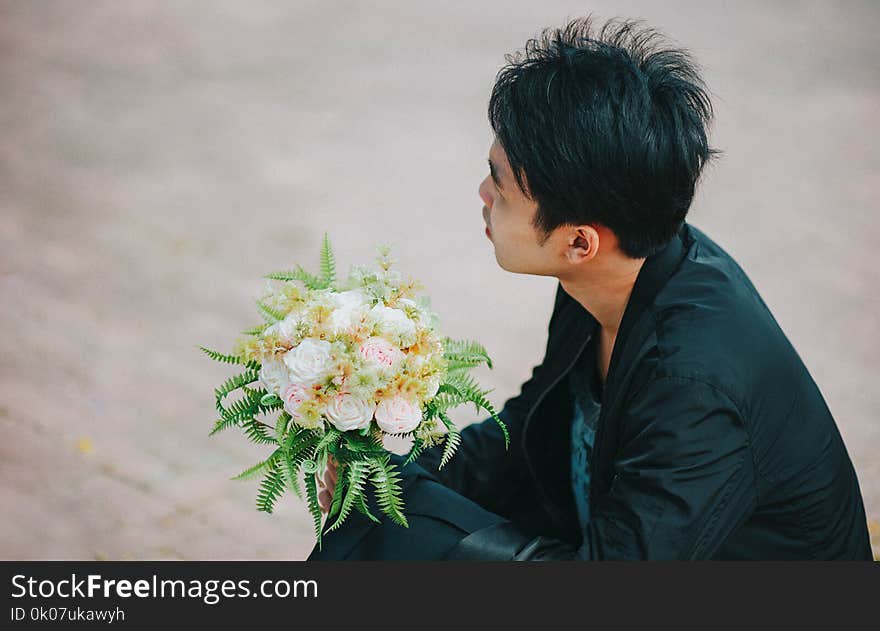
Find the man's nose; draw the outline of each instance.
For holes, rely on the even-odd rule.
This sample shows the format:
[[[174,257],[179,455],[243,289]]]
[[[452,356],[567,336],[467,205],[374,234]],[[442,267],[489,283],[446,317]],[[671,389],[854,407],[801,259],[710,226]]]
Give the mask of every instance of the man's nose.
[[[482,200],[487,208],[491,209],[494,201],[494,199],[491,194],[488,184],[488,175],[481,183],[478,190],[480,196]]]

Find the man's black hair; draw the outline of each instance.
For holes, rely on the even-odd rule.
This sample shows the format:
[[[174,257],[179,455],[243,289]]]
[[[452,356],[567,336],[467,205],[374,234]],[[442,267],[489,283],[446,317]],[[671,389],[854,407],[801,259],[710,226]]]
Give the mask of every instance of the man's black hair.
[[[488,106],[490,124],[509,161],[519,188],[539,205],[533,222],[545,239],[559,225],[602,224],[614,232],[625,255],[641,259],[663,248],[680,228],[690,206],[703,165],[719,151],[708,147],[707,132],[713,113],[707,90],[688,51],[666,46],[657,30],[640,27],[641,21],[611,19],[594,34],[591,16],[575,19],[560,29],[544,29],[538,37],[528,40],[523,50],[505,56],[506,65],[498,72]]]

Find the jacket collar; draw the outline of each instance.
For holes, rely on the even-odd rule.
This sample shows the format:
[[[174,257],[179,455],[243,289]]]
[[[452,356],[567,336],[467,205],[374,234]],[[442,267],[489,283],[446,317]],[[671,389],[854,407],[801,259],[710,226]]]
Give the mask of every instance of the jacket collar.
[[[605,387],[605,392],[614,392],[615,380],[621,371],[618,366],[633,328],[644,312],[653,305],[656,296],[679,266],[686,250],[684,242],[688,234],[688,225],[685,222],[663,250],[647,257],[638,275],[623,315],[614,345]]]
[[[690,238],[688,223],[683,223],[682,227],[663,249],[646,258],[638,274],[626,306],[615,341],[604,390],[606,394],[613,391],[620,370],[619,365],[633,328],[646,310],[652,306],[657,295],[680,264],[686,253],[685,241]],[[569,304],[567,309],[563,305],[558,322],[549,333],[548,355],[544,360],[549,368],[549,375],[541,396],[572,368],[575,361],[591,338],[599,330],[599,324],[595,317],[561,288],[564,302]]]
[[[573,520],[564,517],[574,512],[573,500],[569,482],[570,462],[569,418],[557,411],[570,408],[563,406],[552,413],[540,415],[541,420],[533,424],[533,417],[548,393],[552,391],[570,371],[599,327],[597,319],[566,293],[564,299],[571,304],[561,312],[559,320],[549,333],[548,352],[545,363],[549,369],[544,383],[524,421],[523,444],[526,461],[544,496],[550,500],[550,511],[561,528],[569,527]],[[646,258],[638,274],[626,306],[615,341],[604,390],[603,403],[600,425],[617,398],[621,375],[627,371],[621,365],[633,328],[645,311],[651,307],[657,295],[675,271],[686,253],[685,241],[688,237],[688,224],[684,223],[679,231],[663,249]],[[596,434],[597,448],[600,436]]]

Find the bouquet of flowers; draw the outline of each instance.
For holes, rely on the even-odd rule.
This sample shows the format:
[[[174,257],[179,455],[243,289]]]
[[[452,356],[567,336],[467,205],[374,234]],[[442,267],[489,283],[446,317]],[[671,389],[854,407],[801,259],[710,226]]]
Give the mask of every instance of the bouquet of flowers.
[[[412,446],[403,464],[414,461],[425,448],[445,443],[439,467],[446,465],[460,443],[460,433],[446,412],[469,401],[495,418],[509,444],[507,428],[469,371],[482,363],[493,367],[485,348],[475,341],[454,340],[437,335],[437,319],[427,298],[416,294],[423,286],[394,270],[389,246],[378,247],[377,267],[353,266],[346,281],[337,282],[335,259],[326,233],[320,253],[320,273],[315,275],[298,266],[293,270],[268,274],[265,294],[255,302],[265,322],[249,331],[235,345],[230,355],[199,347],[214,360],[245,367],[214,391],[219,415],[211,434],[238,426],[251,441],[273,448],[268,457],[235,476],[234,480],[262,476],[256,508],[271,513],[279,497],[290,488],[302,500],[301,478],[305,485],[305,499],[314,521],[317,543],[321,546],[322,524],[316,477],[323,477],[330,456],[336,461],[338,477],[327,520],[336,519],[327,531],[336,530],[355,509],[377,523],[364,498],[371,481],[379,509],[396,523],[408,528],[398,475],[382,436],[412,437]],[[241,395],[231,403],[227,398],[235,392]],[[279,413],[273,423],[263,416]]]

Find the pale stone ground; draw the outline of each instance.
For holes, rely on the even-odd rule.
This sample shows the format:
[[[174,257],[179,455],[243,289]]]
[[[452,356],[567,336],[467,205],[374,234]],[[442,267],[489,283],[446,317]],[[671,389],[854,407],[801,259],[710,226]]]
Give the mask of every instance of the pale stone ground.
[[[252,303],[266,271],[316,260],[321,232],[329,228],[342,266],[366,260],[381,240],[393,241],[402,268],[425,281],[448,335],[481,339],[498,364],[480,374],[499,403],[516,391],[542,353],[555,282],[507,274],[498,268],[484,234],[477,191],[490,138],[484,108],[501,57],[536,31],[592,9],[602,16],[643,17],[695,51],[713,91],[717,116],[713,141],[727,153],[706,178],[689,219],[730,250],[750,274],[810,369],[834,412],[858,471],[870,515],[880,517],[880,399],[877,368],[880,273],[874,257],[880,233],[877,220],[878,6],[875,2],[524,2],[436,3],[274,2],[55,3],[26,1],[0,3],[0,347],[0,558],[147,559],[304,558],[313,546],[308,513],[292,495],[272,517],[254,511],[255,483],[231,482],[228,477],[256,460],[260,452],[238,435],[206,436],[214,417],[212,390],[231,372],[197,352],[196,343],[227,350],[236,332],[257,322]],[[461,411],[462,424],[477,419],[472,410]]]

